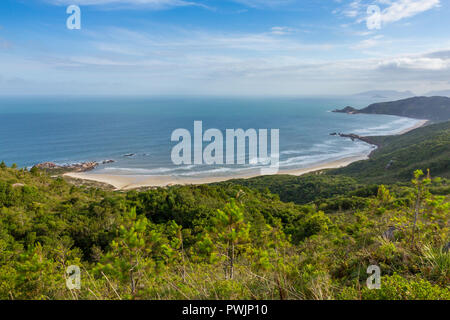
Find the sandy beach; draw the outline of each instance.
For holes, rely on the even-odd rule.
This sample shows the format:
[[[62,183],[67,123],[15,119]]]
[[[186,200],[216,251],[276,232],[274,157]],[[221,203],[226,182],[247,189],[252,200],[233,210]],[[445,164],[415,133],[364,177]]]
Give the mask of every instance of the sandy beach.
[[[403,130],[398,133],[397,134],[397,135],[401,135],[413,130],[421,127],[426,125],[429,121],[430,120],[419,120],[419,122],[415,125],[409,128]]]
[[[173,185],[192,185],[205,184],[225,181],[233,179],[244,179],[258,176],[261,174],[255,173],[250,173],[238,175],[224,176],[196,177],[164,176],[134,175],[117,175],[88,173],[83,172],[81,173],[66,173],[65,176],[77,179],[88,180],[104,183],[111,185],[117,190],[127,190],[145,187],[163,187]],[[299,176],[311,172],[327,169],[344,167],[356,161],[369,159],[367,155],[361,155],[359,156],[349,157],[312,166],[305,168],[289,170],[280,170],[277,174],[286,174]]]
[[[139,175],[122,175],[100,174],[83,172],[65,173],[64,176],[79,179],[99,182],[111,185],[117,190],[128,190],[146,187],[162,187],[174,185],[192,185],[205,184],[225,181],[233,179],[243,179],[261,176],[257,173],[250,173],[237,175],[225,176],[196,177],[194,176],[187,177],[160,175],[161,176]],[[361,154],[363,155],[354,156],[328,162],[322,163],[305,168],[286,170],[280,170],[277,174],[286,174],[298,176],[317,171],[336,168],[344,167],[354,162],[368,159],[368,154]],[[413,126],[398,133],[400,135],[425,125],[430,120],[421,120]]]

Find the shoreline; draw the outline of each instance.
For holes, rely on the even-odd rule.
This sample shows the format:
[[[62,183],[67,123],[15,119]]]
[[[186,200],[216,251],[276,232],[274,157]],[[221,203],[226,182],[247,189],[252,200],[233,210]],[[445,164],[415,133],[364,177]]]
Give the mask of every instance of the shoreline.
[[[424,126],[430,122],[432,121],[425,119],[418,119],[418,123],[413,126],[409,128],[407,128],[403,130],[396,134],[397,135],[401,135],[416,129]]]
[[[147,187],[164,187],[176,185],[196,185],[220,182],[236,179],[247,179],[262,176],[257,173],[238,174],[227,176],[193,177],[167,176],[161,175],[157,176],[145,175],[125,175],[101,174],[82,172],[69,172],[62,175],[64,176],[76,179],[85,180],[103,183],[113,186],[117,190],[129,190]],[[328,169],[334,169],[347,166],[354,162],[368,159],[373,150],[370,153],[358,155],[316,164],[305,168],[280,170],[276,175],[282,175],[284,174],[298,176],[317,171]],[[395,135],[401,135],[418,128],[425,126],[430,120],[420,120],[413,126],[403,130]]]
[[[93,181],[107,184],[112,186],[117,190],[129,190],[147,187],[165,187],[175,185],[196,185],[220,182],[236,179],[247,179],[262,176],[257,173],[238,174],[227,176],[214,176],[197,178],[193,177],[168,176],[132,175],[99,174],[82,172],[72,172],[63,174],[64,176],[77,179]],[[306,168],[281,170],[276,175],[281,175],[285,174],[289,175],[300,176],[312,172],[328,169],[332,169],[344,167],[354,162],[368,159],[368,155],[362,155],[348,157],[319,164],[314,165]]]

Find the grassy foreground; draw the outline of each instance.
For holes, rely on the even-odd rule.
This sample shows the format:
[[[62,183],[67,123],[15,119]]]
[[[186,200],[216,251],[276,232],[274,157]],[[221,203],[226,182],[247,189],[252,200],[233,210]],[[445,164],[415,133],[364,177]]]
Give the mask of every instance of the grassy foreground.
[[[178,186],[138,192],[134,191],[123,193],[72,185],[60,178],[54,179],[39,170],[27,171],[2,165],[0,169],[0,299],[450,299],[450,255],[446,246],[449,241],[449,184],[448,180],[432,179],[418,170],[412,183],[387,187],[380,185],[361,185],[354,191],[335,189],[333,177],[323,177],[323,190],[300,204],[281,202],[278,196],[266,191],[234,184],[206,186]],[[69,290],[66,286],[66,267],[77,264],[81,270],[81,288]],[[380,290],[369,290],[366,285],[368,265],[379,265],[382,275]]]

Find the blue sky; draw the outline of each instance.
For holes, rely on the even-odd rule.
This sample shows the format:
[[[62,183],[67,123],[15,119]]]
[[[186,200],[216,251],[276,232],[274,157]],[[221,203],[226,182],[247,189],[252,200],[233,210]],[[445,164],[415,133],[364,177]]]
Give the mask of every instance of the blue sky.
[[[159,0],[1,0],[0,5],[0,94],[136,94],[153,95],[182,94],[205,95],[298,95],[347,94],[374,89],[411,90],[418,94],[433,90],[450,89],[450,1],[426,0]],[[69,30],[66,26],[67,15],[66,8],[73,3],[81,7],[81,30]],[[378,29],[367,28],[367,8],[375,4],[380,9]]]

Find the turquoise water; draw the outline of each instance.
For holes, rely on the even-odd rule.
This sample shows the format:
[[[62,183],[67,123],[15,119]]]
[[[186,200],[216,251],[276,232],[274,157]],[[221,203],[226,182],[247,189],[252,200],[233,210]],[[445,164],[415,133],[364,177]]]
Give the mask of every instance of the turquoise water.
[[[292,169],[303,168],[319,163],[369,153],[373,147],[364,143],[330,135],[331,131],[364,135],[383,135],[397,133],[415,124],[418,120],[384,115],[349,115],[329,112],[330,110],[348,105],[363,107],[374,101],[362,101],[340,98],[193,98],[112,98],[98,97],[70,98],[52,97],[4,98],[0,99],[0,159],[9,164],[16,163],[21,167],[29,167],[37,163],[50,161],[61,164],[85,161],[98,161],[113,159],[114,163],[99,166],[95,171],[100,173],[140,175],[174,175],[178,176],[203,175],[229,175],[248,170],[250,165],[215,166],[197,165],[174,166],[169,155],[175,143],[170,140],[172,131],[178,128],[185,128],[192,132],[194,120],[203,120],[203,129],[216,128],[225,133],[225,129],[280,129],[280,169]]]

